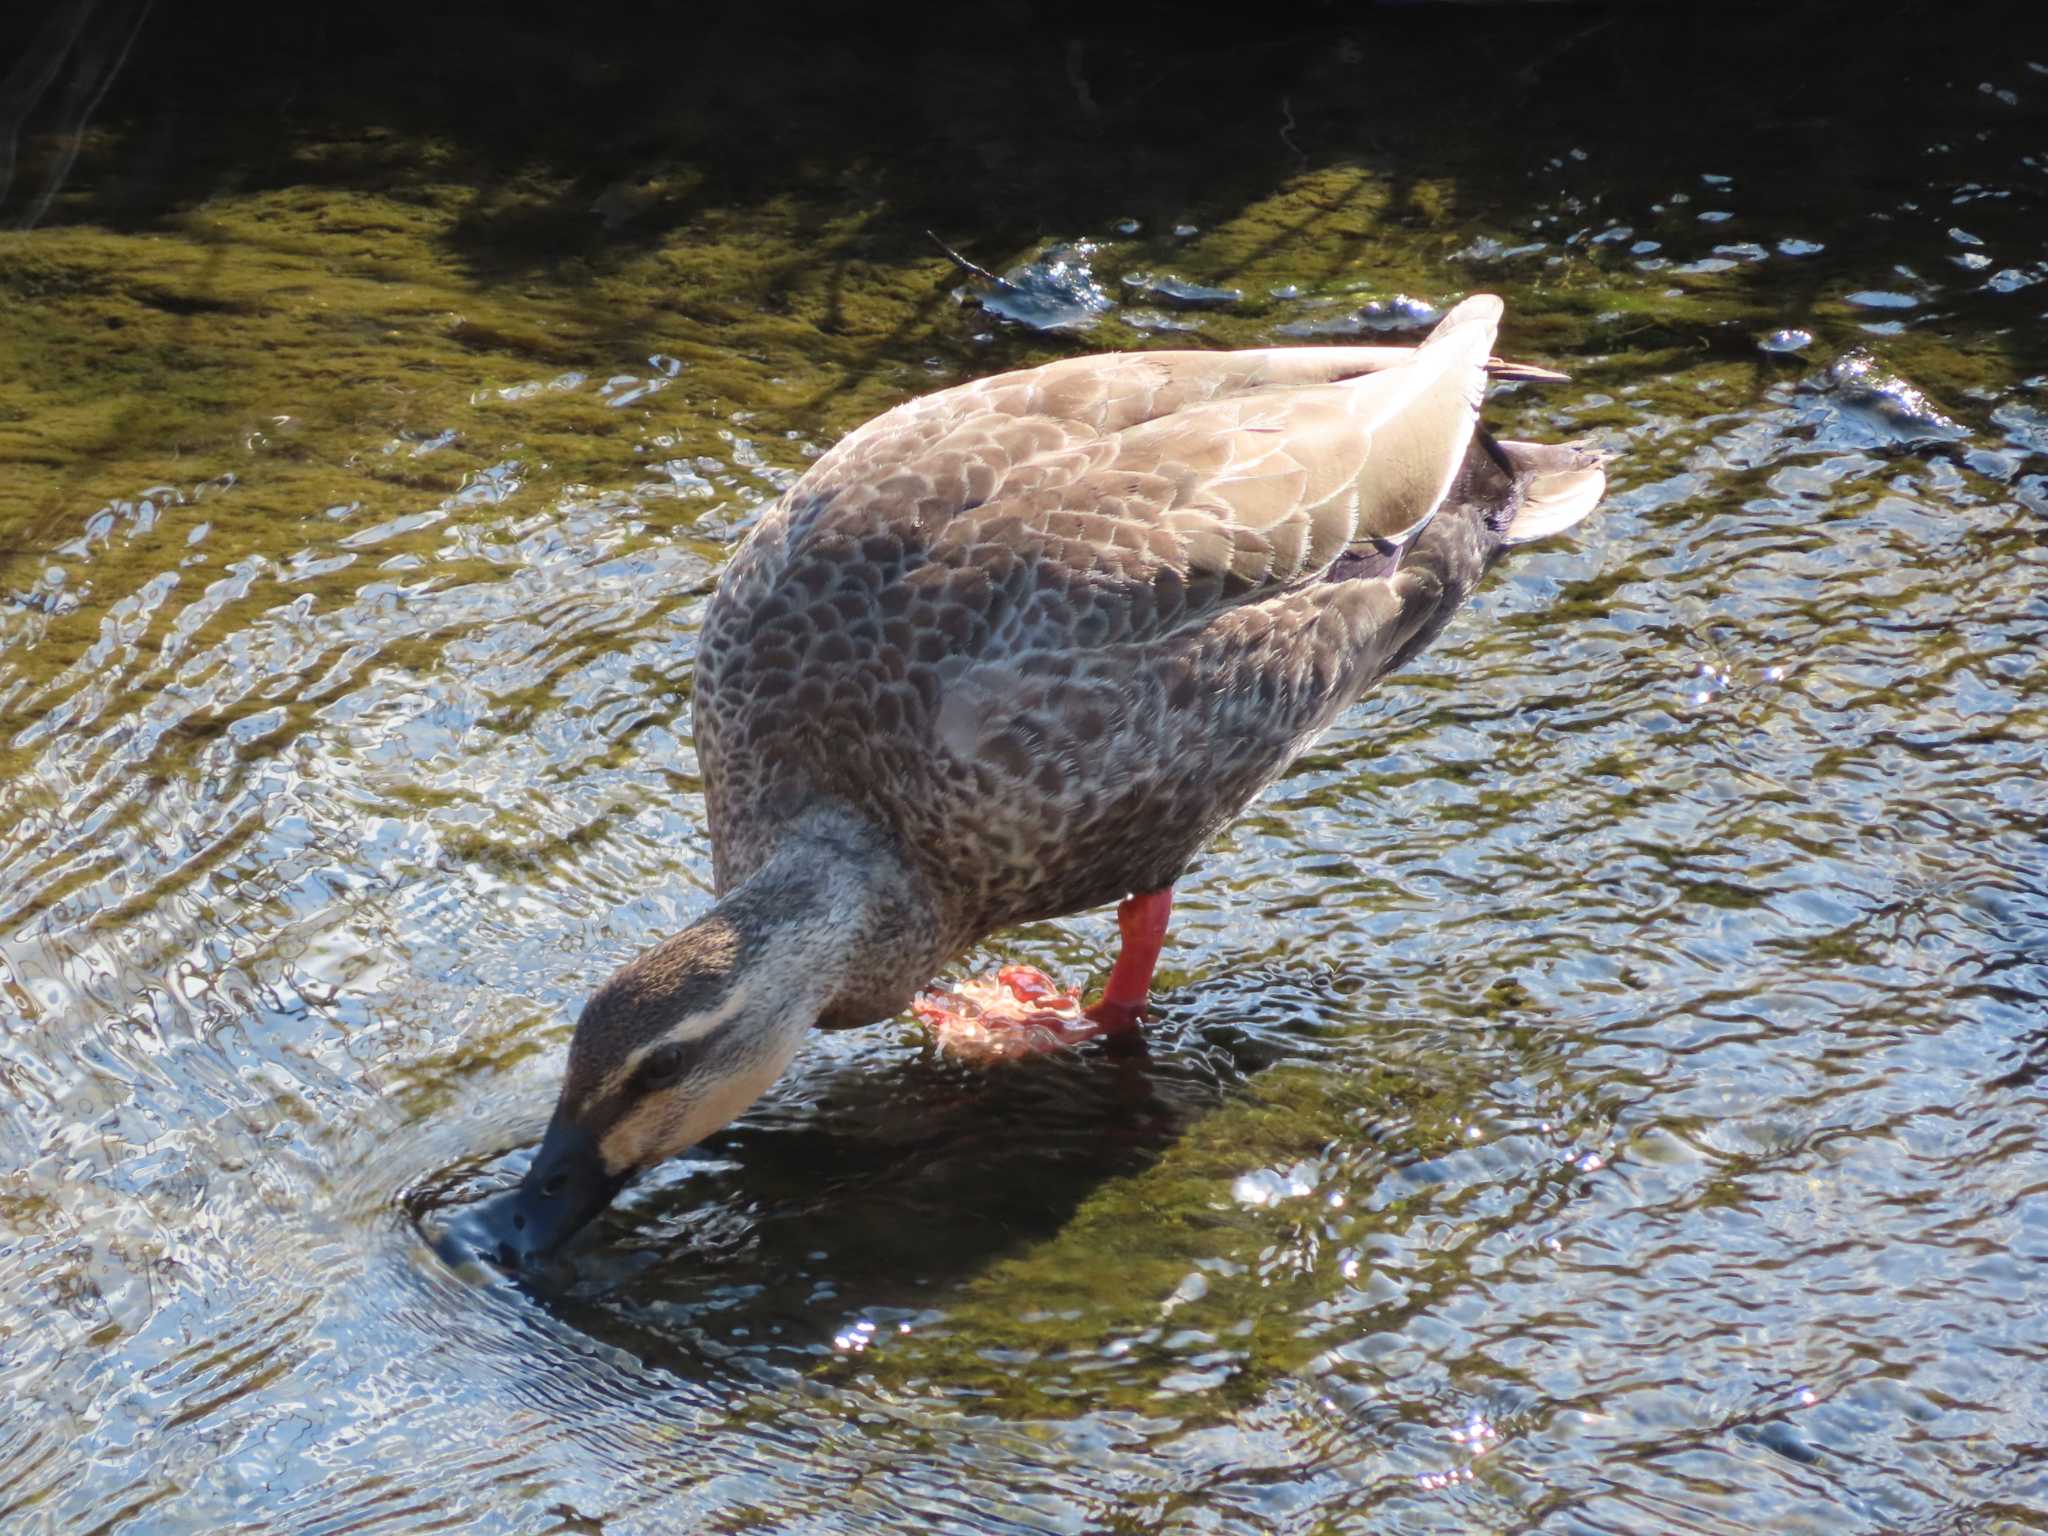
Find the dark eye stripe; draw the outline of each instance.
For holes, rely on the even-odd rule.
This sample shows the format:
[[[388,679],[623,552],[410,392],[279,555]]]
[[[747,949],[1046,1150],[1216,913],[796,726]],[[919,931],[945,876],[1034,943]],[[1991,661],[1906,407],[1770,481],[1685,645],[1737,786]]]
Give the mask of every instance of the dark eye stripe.
[[[742,1037],[740,1029],[741,1020],[733,1019],[722,1023],[706,1033],[686,1041],[665,1043],[655,1047],[642,1061],[635,1074],[636,1081],[647,1089],[667,1086],[682,1076],[698,1074],[708,1067],[718,1070],[745,1053],[735,1048]],[[655,1074],[648,1070],[656,1054],[672,1046],[679,1052],[678,1066],[672,1071]]]
[[[714,1029],[699,1042],[698,1067],[720,1075],[746,1061],[754,1052],[754,1044],[740,1020],[734,1019]]]

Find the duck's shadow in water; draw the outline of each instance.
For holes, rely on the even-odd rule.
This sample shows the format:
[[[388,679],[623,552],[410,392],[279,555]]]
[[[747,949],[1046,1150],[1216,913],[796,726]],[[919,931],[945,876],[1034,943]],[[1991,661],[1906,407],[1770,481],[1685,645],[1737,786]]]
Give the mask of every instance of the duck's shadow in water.
[[[562,1323],[651,1364],[692,1378],[765,1361],[792,1367],[828,1355],[850,1327],[925,1315],[1001,1257],[1055,1236],[1100,1185],[1148,1169],[1193,1122],[1230,1101],[1256,1074],[1283,1059],[1318,1053],[1310,1035],[1326,1020],[1298,1007],[1250,1025],[1241,1006],[1250,977],[1180,993],[1139,1050],[1115,1054],[1096,1047],[1046,1059],[968,1070],[927,1052],[905,1057],[880,1034],[792,1079],[742,1120],[689,1155],[665,1165],[583,1233],[557,1262],[515,1281]],[[406,1201],[422,1231],[451,1260],[465,1257],[445,1231],[460,1231],[467,1213],[434,1209],[487,1192],[481,1170],[471,1167],[417,1191]]]

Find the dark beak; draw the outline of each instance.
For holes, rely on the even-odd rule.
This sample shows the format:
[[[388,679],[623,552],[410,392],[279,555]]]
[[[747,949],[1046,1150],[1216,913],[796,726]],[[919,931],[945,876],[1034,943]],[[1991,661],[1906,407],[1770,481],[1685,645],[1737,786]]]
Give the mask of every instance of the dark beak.
[[[603,1211],[628,1181],[628,1176],[608,1174],[593,1136],[558,1113],[551,1122],[539,1150],[519,1188],[491,1202],[481,1217],[496,1240],[496,1256],[503,1267],[518,1270],[547,1257]]]

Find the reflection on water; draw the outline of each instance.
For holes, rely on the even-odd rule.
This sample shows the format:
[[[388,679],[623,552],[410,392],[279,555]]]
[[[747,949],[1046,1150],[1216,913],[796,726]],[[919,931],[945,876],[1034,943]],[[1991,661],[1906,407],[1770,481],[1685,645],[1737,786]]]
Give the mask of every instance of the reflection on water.
[[[480,282],[435,244],[479,210],[435,201],[436,151],[391,156],[411,201],[301,168],[135,235],[61,217],[0,251],[15,367],[0,442],[19,472],[0,526],[0,1527],[24,1531],[803,1530],[2028,1530],[2048,1526],[2042,1265],[2048,1258],[2048,916],[2043,779],[2048,410],[2039,347],[2041,77],[2007,63],[1944,88],[1908,183],[1845,175],[1806,197],[1796,165],[1731,152],[1672,164],[1540,115],[1447,154],[1497,162],[1483,198],[1384,169],[1312,92],[1290,98],[1285,168],[1259,193],[1162,217],[1073,221],[1016,248],[1010,282],[1086,250],[1087,345],[1136,345],[1169,321],[1204,344],[1412,329],[1472,287],[1509,296],[1509,351],[1572,368],[1573,385],[1498,392],[1513,429],[1620,448],[1609,506],[1572,539],[1521,556],[1412,674],[1366,703],[1217,844],[1181,895],[1150,1051],[970,1071],[936,1059],[903,1023],[820,1039],[759,1109],[628,1196],[561,1272],[527,1290],[429,1246],[467,1204],[517,1175],[551,1102],[569,1018],[594,980],[703,906],[710,876],[686,713],[698,615],[726,553],[822,443],[909,392],[1074,346],[960,284],[922,237],[832,186],[697,213],[601,271]],[[1103,969],[1114,927],[1095,914],[1006,937],[1000,952],[1074,979]],[[629,236],[696,183],[674,166],[598,196],[597,224]],[[73,378],[52,360],[106,316],[137,341]],[[1117,84],[1083,53],[1051,65],[1114,112]]]

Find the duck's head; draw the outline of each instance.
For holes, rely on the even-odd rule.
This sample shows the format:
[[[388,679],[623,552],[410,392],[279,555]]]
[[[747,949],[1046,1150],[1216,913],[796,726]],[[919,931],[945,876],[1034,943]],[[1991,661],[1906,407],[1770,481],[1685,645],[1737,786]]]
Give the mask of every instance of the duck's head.
[[[487,1214],[501,1262],[518,1267],[550,1254],[597,1215],[642,1171],[720,1130],[762,1094],[788,1064],[816,1015],[804,1006],[812,990],[785,974],[789,959],[771,932],[751,928],[734,913],[715,909],[706,918],[626,965],[592,995],[575,1027],[563,1087],[540,1149],[520,1186]]]
[[[590,997],[573,1034],[563,1086],[540,1149],[520,1185],[479,1213],[487,1247],[508,1267],[522,1267],[553,1252],[599,1214],[639,1173],[717,1132],[750,1106],[780,1076],[828,1005],[842,1016],[851,976],[872,990],[879,955],[901,960],[903,1002],[929,972],[931,918],[887,842],[835,806],[819,805],[791,819],[774,854],[695,923],[618,970]]]

